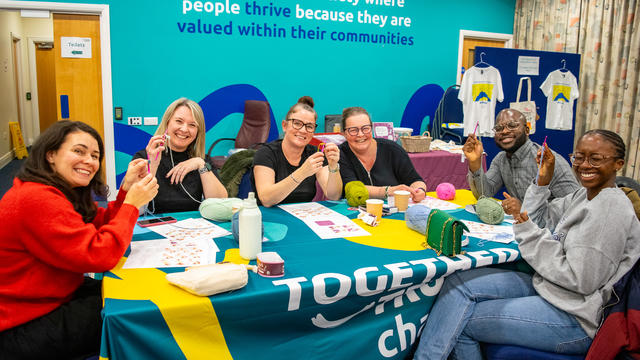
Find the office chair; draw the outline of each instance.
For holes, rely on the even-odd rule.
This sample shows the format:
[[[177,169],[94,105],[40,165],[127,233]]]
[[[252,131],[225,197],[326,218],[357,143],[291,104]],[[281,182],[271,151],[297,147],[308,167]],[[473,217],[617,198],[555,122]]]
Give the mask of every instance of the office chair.
[[[324,120],[325,118],[325,133],[332,133],[334,128],[334,126],[337,122],[337,124],[341,124],[342,119],[342,115],[340,114],[333,114],[329,115],[325,115]]]
[[[459,85],[452,85],[444,93],[436,111],[432,127],[431,134],[434,139],[440,139],[445,141],[450,140],[455,140],[459,143],[463,143],[463,133],[464,129],[461,127],[464,118],[463,111],[463,103],[458,99],[459,89]],[[451,124],[456,124],[460,124],[460,128],[453,128]]]
[[[207,154],[209,156],[212,167],[216,169],[221,169],[225,162],[227,157],[223,156],[211,156],[214,147],[220,142],[224,140],[231,140],[235,141],[234,147],[247,149],[252,148],[256,148],[265,143],[268,137],[270,129],[270,110],[268,102],[255,100],[246,100],[243,121],[236,138],[221,138],[216,140],[209,148]]]

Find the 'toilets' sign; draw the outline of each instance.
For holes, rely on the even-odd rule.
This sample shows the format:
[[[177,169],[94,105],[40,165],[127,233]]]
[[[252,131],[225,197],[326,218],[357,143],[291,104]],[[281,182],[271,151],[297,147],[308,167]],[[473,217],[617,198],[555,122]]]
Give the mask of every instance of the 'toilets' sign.
[[[71,37],[61,37],[61,58],[92,58],[91,45],[91,38]]]

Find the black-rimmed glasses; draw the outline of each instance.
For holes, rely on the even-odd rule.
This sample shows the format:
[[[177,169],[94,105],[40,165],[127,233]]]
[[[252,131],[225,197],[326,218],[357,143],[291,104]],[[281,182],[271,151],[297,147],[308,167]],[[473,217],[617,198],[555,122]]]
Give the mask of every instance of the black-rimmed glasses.
[[[370,125],[364,125],[360,127],[350,127],[345,129],[345,130],[348,134],[352,136],[356,136],[358,135],[360,131],[365,135],[371,133],[372,129],[372,125],[368,124]]]
[[[313,123],[304,123],[303,121],[296,119],[287,119],[287,121],[290,121],[294,129],[299,130],[303,128],[303,126],[308,133],[313,133],[317,127],[317,124]]]
[[[599,154],[593,154],[586,158],[584,155],[585,154],[577,153],[575,154],[569,154],[570,160],[573,166],[578,166],[587,160],[589,164],[593,167],[598,167],[602,166],[604,162],[608,159],[617,157],[613,156],[606,156]]]

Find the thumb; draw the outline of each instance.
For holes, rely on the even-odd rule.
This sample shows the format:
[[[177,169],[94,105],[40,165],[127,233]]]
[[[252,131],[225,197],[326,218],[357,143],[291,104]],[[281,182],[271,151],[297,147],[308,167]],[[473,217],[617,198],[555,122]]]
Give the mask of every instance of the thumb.
[[[505,199],[510,199],[511,197],[507,192],[503,192],[503,197],[504,195]]]

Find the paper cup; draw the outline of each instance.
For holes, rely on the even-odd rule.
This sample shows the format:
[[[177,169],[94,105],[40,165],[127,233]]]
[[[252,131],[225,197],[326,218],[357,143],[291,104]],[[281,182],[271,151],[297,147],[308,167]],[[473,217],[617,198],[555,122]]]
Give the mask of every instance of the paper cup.
[[[408,203],[410,195],[410,192],[405,190],[398,190],[394,192],[394,197],[395,207],[397,207],[398,211],[406,211],[408,207]]]
[[[384,201],[379,199],[369,199],[367,200],[366,201],[366,206],[367,212],[373,215],[375,215],[379,222],[380,218],[381,220]]]

